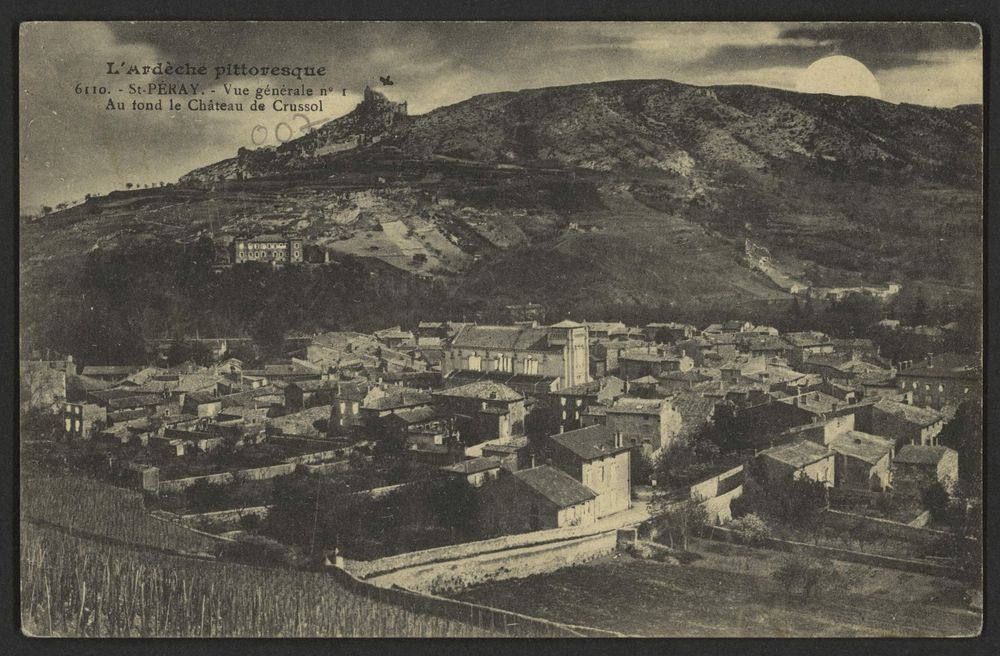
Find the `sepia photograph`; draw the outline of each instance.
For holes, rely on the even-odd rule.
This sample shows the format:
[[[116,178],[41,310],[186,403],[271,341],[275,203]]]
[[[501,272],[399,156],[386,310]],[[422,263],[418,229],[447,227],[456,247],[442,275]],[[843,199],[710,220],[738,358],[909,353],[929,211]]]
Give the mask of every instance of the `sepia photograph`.
[[[28,638],[969,638],[982,632],[984,576],[984,34],[975,22],[28,21],[17,26],[17,406],[15,615]]]

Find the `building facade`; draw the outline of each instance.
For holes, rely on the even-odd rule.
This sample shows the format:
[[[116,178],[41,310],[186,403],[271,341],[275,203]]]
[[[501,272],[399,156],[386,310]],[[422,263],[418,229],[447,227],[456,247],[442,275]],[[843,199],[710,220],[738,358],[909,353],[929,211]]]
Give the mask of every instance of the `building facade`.
[[[233,246],[234,252],[233,261],[237,264],[250,262],[285,263],[301,263],[303,259],[303,240],[274,234],[266,234],[247,239],[236,239]]]
[[[620,433],[615,433],[606,426],[596,425],[548,437],[545,447],[546,459],[597,494],[595,511],[598,518],[631,508],[631,480],[630,447],[625,444]]]
[[[586,326],[572,322],[566,321],[547,327],[532,325],[465,325],[442,350],[441,374],[446,377],[453,371],[497,371],[515,374],[558,377],[560,386],[566,387],[589,382],[589,341]]]

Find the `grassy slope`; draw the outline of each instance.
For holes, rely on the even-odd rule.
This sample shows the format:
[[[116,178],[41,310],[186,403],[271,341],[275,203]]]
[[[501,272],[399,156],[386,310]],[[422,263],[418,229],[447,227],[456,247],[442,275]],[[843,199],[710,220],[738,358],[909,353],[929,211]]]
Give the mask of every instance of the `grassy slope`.
[[[890,570],[836,562],[819,562],[828,573],[818,592],[810,600],[788,599],[767,576],[782,556],[774,552],[699,542],[694,548],[706,557],[690,565],[670,565],[620,556],[525,579],[495,583],[459,593],[456,598],[556,620],[570,621],[648,637],[817,637],[966,636],[978,633],[982,617],[962,608],[962,586],[951,581]]]

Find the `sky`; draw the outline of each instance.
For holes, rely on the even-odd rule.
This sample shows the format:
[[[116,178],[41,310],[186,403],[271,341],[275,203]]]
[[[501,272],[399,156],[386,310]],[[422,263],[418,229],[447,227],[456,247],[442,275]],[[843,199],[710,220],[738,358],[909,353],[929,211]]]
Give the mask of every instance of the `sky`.
[[[282,137],[304,125],[303,118],[269,109],[262,112],[110,111],[105,108],[109,97],[83,94],[85,86],[108,85],[112,99],[130,104],[134,98],[116,92],[124,83],[195,82],[221,95],[223,83],[251,86],[300,84],[298,80],[270,77],[214,79],[213,67],[229,63],[326,67],[326,75],[306,82],[339,90],[324,100],[324,112],[306,112],[308,121],[318,123],[351,111],[368,82],[394,100],[408,100],[410,114],[420,114],[483,93],[621,79],[667,79],[697,85],[748,84],[797,90],[804,70],[821,58],[838,54],[859,60],[875,76],[882,101],[944,107],[982,102],[982,38],[977,26],[961,23],[675,23],[619,22],[525,23],[149,22],[22,23],[19,53],[20,192],[22,212],[84,199],[85,194],[103,194],[133,184],[172,182],[187,171],[234,155],[237,148],[276,144],[275,127]],[[209,67],[209,76],[108,76],[105,62],[203,64]],[[396,84],[383,88],[377,79],[388,74]]]

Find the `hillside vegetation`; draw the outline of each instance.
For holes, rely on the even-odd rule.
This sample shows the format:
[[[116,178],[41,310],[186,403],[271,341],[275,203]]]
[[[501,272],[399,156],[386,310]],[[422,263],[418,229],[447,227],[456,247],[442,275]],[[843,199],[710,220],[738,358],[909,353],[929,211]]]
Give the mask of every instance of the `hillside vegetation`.
[[[22,309],[29,341],[44,347],[56,344],[42,308],[69,308],[64,326],[85,334],[93,313],[103,313],[98,323],[128,332],[252,331],[279,298],[296,299],[291,326],[300,329],[358,326],[365,321],[346,303],[371,303],[366,275],[390,281],[374,315],[389,324],[413,319],[413,294],[426,314],[456,319],[469,312],[493,312],[505,303],[534,301],[579,318],[616,318],[654,307],[680,313],[711,306],[723,315],[788,304],[792,298],[763,275],[749,271],[742,255],[745,238],[770,249],[775,261],[805,284],[831,287],[897,281],[939,303],[977,305],[982,285],[982,107],[944,109],[892,104],[867,98],[804,94],[748,86],[696,87],[663,80],[630,80],[484,95],[419,116],[407,116],[376,93],[350,113],[279,147],[239,151],[234,157],[191,172],[175,185],[110,194],[21,224]],[[215,285],[195,275],[189,285],[176,284],[189,253],[208,236],[217,255],[234,239],[266,232],[296,234],[331,255],[330,273],[224,273]],[[131,296],[108,276],[86,273],[110,264],[115,275],[130,280],[156,270],[162,290]],[[237,295],[242,306],[218,326],[191,310],[207,302],[225,307]],[[305,293],[320,293],[323,314]],[[319,289],[333,282],[335,299]]]

